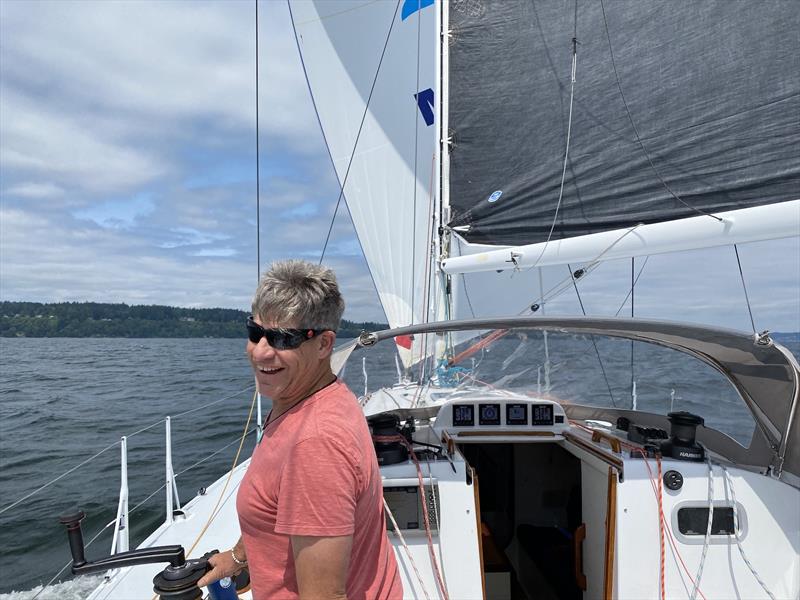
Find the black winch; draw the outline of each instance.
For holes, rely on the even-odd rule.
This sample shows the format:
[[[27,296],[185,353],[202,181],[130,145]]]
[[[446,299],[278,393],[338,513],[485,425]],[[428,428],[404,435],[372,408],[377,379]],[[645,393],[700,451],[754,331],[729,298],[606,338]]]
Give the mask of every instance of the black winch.
[[[684,411],[672,412],[667,415],[671,424],[669,439],[661,443],[661,452],[664,457],[669,457],[679,460],[702,462],[705,458],[705,450],[696,440],[696,430],[699,425],[704,425],[704,419],[697,415]]]
[[[401,428],[399,416],[391,414],[381,414],[368,418],[368,423],[372,431],[376,455],[379,466],[383,466],[405,462],[408,458],[408,449],[397,436],[401,436],[410,442],[411,437],[409,427]],[[395,438],[391,440],[382,440],[379,438],[390,438]]]
[[[81,522],[85,516],[84,512],[76,508],[60,517],[60,522],[66,526],[73,561],[70,569],[74,575],[106,571],[110,569],[143,564],[166,562],[171,563],[153,578],[154,592],[163,600],[201,600],[204,594],[196,584],[211,567],[208,563],[209,557],[218,552],[214,550],[196,559],[185,560],[184,547],[177,545],[143,548],[111,555],[89,562],[85,558],[85,550],[81,527]],[[235,590],[244,590],[249,584],[249,574],[246,569],[235,577],[229,592],[222,592],[222,588],[217,583],[209,585],[210,598],[217,600],[237,597]]]

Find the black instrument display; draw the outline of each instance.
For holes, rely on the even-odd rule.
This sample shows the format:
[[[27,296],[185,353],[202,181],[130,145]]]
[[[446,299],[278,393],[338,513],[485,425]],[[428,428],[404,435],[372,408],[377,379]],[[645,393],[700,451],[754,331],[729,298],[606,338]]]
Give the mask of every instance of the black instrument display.
[[[526,404],[506,404],[506,425],[528,425],[528,420],[527,415],[528,413]]]
[[[479,425],[500,425],[500,404],[479,404]]]
[[[474,410],[474,406],[470,404],[455,404],[452,406],[453,412],[453,426],[458,427],[471,427],[475,425]]]
[[[553,405],[549,404],[534,404],[532,407],[532,415],[531,426],[552,426],[554,422],[554,414]]]

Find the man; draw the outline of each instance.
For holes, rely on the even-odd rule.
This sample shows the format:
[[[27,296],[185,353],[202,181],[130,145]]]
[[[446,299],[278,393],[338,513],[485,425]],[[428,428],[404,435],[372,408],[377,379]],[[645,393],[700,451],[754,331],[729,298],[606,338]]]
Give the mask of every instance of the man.
[[[253,316],[248,321],[248,353],[260,392],[274,402],[261,438],[238,492],[237,507],[242,535],[232,550],[211,557],[212,570],[197,584],[203,586],[249,567],[254,600],[291,599],[313,600],[346,598],[350,600],[401,599],[402,589],[394,553],[386,535],[381,479],[368,427],[354,394],[331,372],[330,358],[344,306],[333,271],[307,262],[294,260],[275,263],[260,281],[253,303]]]

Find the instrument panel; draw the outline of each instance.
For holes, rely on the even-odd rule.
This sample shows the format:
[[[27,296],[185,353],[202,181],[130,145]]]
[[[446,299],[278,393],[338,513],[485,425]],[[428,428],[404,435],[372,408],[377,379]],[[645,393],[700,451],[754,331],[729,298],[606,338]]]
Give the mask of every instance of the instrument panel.
[[[514,437],[516,441],[527,433],[532,437],[545,437],[558,435],[568,428],[567,418],[562,407],[554,401],[517,398],[476,398],[452,400],[446,403],[439,409],[434,428],[440,435],[443,431],[457,438]]]

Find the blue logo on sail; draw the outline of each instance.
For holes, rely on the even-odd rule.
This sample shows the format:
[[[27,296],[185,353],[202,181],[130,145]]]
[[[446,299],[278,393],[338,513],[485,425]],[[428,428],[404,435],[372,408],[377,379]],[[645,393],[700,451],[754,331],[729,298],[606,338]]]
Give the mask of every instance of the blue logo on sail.
[[[402,9],[401,20],[405,20],[409,16],[425,7],[433,5],[435,0],[405,0]]]
[[[434,93],[432,89],[428,88],[414,95],[420,111],[427,126],[434,124]]]
[[[497,201],[502,195],[502,190],[497,190],[492,193],[487,199],[489,203],[493,203]]]

